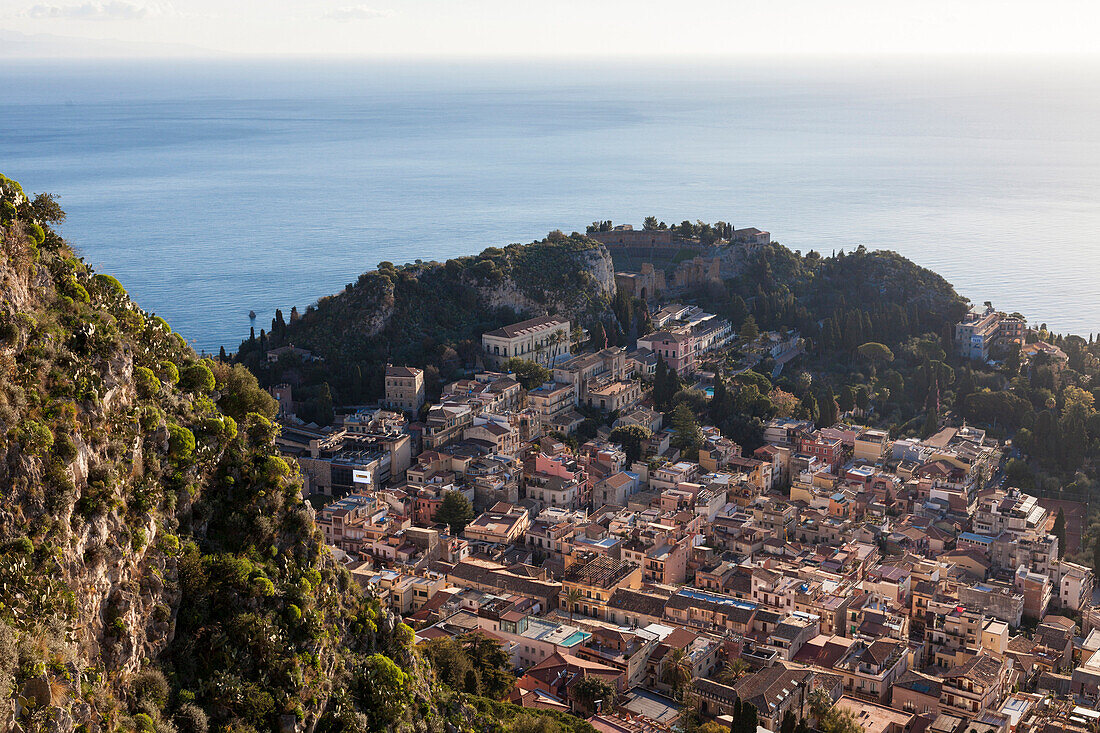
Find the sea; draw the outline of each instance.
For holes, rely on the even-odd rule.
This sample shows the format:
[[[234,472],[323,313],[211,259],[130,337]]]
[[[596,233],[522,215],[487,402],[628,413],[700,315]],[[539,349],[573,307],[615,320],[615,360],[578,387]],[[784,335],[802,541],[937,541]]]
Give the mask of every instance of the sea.
[[[61,231],[97,270],[117,276],[143,307],[165,317],[200,350],[234,349],[251,328],[268,328],[276,307],[288,314],[342,288],[381,261],[441,260],[604,220],[639,225],[647,214],[668,222],[720,220],[770,231],[774,239],[796,250],[892,249],[941,274],[965,296],[1067,333],[1100,333],[1100,61],[1088,58],[725,58],[680,60],[370,60],[0,61],[0,170],[32,192],[54,192],[69,215]]]

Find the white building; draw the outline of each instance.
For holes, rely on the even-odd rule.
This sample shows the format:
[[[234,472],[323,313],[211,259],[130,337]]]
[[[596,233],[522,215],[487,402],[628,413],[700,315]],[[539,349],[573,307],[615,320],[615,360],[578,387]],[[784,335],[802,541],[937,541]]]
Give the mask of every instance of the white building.
[[[568,356],[571,352],[571,325],[569,320],[552,316],[542,316],[506,326],[484,333],[482,337],[485,361],[496,368],[509,358],[518,357],[548,366],[555,363],[563,356]]]

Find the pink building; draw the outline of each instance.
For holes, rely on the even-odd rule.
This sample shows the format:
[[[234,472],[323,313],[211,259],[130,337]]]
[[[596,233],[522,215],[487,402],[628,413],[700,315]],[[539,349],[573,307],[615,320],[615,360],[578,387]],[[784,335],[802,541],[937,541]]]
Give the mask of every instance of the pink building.
[[[819,432],[801,437],[799,448],[800,452],[817,458],[831,467],[832,471],[836,473],[838,468],[844,461],[844,452],[842,442],[837,438],[829,439]]]
[[[697,355],[698,347],[695,337],[689,333],[682,333],[678,331],[661,330],[639,338],[636,345],[640,348],[648,348],[663,359],[669,367],[679,375],[683,376],[693,373],[697,366]]]

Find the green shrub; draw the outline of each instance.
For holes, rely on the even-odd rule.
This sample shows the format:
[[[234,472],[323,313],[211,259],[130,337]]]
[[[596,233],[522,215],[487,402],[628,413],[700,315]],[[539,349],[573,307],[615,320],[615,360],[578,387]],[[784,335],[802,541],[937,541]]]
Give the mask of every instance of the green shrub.
[[[263,445],[267,445],[273,442],[278,433],[278,426],[264,416],[257,413],[251,412],[246,416],[246,422],[249,436],[256,444]]]
[[[147,669],[138,674],[131,684],[131,689],[136,700],[140,703],[149,702],[158,709],[162,709],[168,700],[170,690],[168,682],[163,673],[156,669]]]
[[[134,371],[133,375],[135,386],[139,395],[145,399],[149,399],[159,394],[162,385],[160,380],[153,371],[145,367],[137,367]]]
[[[53,446],[54,455],[66,463],[70,462],[77,456],[77,448],[71,436],[66,433],[61,433],[55,436],[55,440]]]
[[[193,454],[196,444],[195,437],[191,430],[174,423],[168,426],[169,434],[169,454],[172,458],[181,460],[190,458]]]
[[[275,589],[274,585],[270,579],[261,576],[256,578],[252,581],[252,590],[255,595],[263,597],[272,597],[275,593]]]
[[[60,514],[76,498],[76,488],[66,464],[55,458],[47,463],[44,479],[45,496],[47,509],[56,516]]]
[[[401,648],[411,648],[415,640],[415,634],[410,626],[404,623],[399,623],[394,630],[394,640]]]
[[[233,440],[238,434],[237,422],[230,416],[227,415],[223,416],[222,423],[223,427],[222,434],[228,440]]]
[[[172,330],[167,321],[163,318],[159,316],[154,316],[151,320],[152,323],[166,333],[172,333]]]
[[[286,615],[289,622],[295,624],[301,620],[302,616],[302,611],[296,604],[290,604],[286,610]]]
[[[25,232],[32,240],[37,245],[41,245],[45,240],[45,233],[42,227],[36,222],[27,222],[24,228]]]
[[[127,309],[118,315],[118,320],[119,324],[125,331],[136,335],[140,333],[144,328],[145,323],[144,318],[138,310]]]
[[[229,416],[215,417],[211,416],[202,420],[200,426],[203,434],[213,437],[227,440],[231,440],[237,435],[237,427],[236,422]]]
[[[70,277],[66,282],[64,288],[64,292],[75,301],[86,303],[90,303],[90,295],[84,286],[77,282],[75,278]]]
[[[288,463],[282,458],[278,456],[268,456],[265,460],[265,469],[269,479],[272,480],[289,477],[294,473]]]
[[[142,713],[138,713],[134,718],[135,729],[141,733],[156,733],[156,727],[152,718],[148,714]]]
[[[7,223],[12,221],[16,217],[17,211],[15,205],[10,201],[5,200],[0,203],[0,223]]]
[[[28,537],[23,536],[10,541],[6,544],[4,549],[6,553],[20,555],[29,556],[34,553],[34,544]]]
[[[207,392],[214,389],[215,385],[215,379],[212,371],[205,364],[197,363],[188,365],[181,371],[179,383],[180,388],[189,392],[194,392],[198,391]]]
[[[172,534],[163,533],[159,535],[157,543],[158,548],[166,554],[170,556],[174,556],[178,554],[180,549],[180,543],[178,537]]]
[[[156,429],[165,418],[165,413],[157,407],[153,405],[144,405],[139,412],[139,422],[143,430],[148,431]]]
[[[185,702],[180,707],[175,716],[175,720],[179,729],[180,733],[208,733],[209,727],[208,717],[202,709],[189,702]],[[181,692],[181,700],[184,694]],[[190,693],[192,698],[194,693]]]
[[[27,420],[21,425],[19,440],[30,454],[37,456],[43,456],[49,451],[53,444],[54,440],[53,434],[48,427],[34,420]]]
[[[173,362],[165,360],[160,363],[158,368],[163,381],[175,385],[180,381],[180,373],[178,368]]]
[[[112,300],[119,300],[124,298],[128,295],[120,282],[115,278],[109,275],[103,274],[98,274],[93,277],[93,283],[98,293]]]

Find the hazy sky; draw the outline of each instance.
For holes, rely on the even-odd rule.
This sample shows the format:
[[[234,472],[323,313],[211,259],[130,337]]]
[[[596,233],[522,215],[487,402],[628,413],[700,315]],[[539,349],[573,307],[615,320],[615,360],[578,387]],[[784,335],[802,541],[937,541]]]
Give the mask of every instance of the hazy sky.
[[[0,30],[35,36],[39,34],[144,43],[150,55],[162,47],[181,44],[208,51],[254,54],[473,56],[500,55],[543,56],[567,55],[778,54],[987,53],[1002,54],[1093,53],[1097,46],[1100,5],[1094,0],[530,0],[111,0],[0,0]]]

